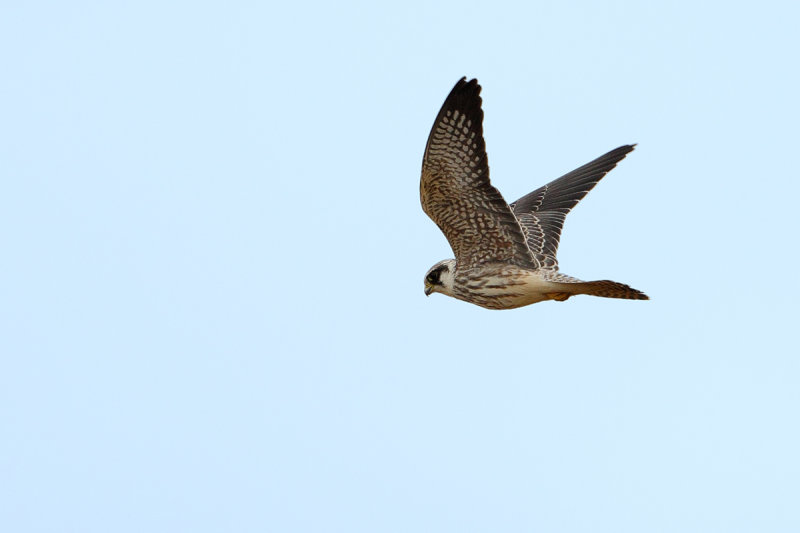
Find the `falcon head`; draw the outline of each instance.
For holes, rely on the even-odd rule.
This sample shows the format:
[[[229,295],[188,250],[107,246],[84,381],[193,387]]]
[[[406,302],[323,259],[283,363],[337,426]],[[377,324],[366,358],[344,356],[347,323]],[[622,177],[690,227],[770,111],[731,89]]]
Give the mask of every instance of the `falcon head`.
[[[453,296],[453,291],[456,263],[455,259],[449,259],[438,262],[426,273],[424,284],[426,297],[435,292],[439,292],[449,296]]]

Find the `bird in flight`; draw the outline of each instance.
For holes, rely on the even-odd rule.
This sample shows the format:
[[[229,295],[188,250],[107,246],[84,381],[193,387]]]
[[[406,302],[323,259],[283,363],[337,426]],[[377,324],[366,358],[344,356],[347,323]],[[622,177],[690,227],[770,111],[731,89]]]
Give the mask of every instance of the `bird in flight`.
[[[444,233],[455,255],[455,259],[446,259],[434,265],[426,274],[424,283],[426,296],[436,291],[489,309],[511,309],[547,300],[564,301],[574,295],[583,294],[611,298],[647,300],[647,295],[622,283],[606,280],[585,282],[559,272],[556,254],[565,217],[589,191],[633,149],[634,145],[622,146],[524,196],[509,205],[489,180],[489,169],[482,128],[481,88],[476,79],[461,78],[445,101],[432,127],[424,153],[420,185],[421,207]]]

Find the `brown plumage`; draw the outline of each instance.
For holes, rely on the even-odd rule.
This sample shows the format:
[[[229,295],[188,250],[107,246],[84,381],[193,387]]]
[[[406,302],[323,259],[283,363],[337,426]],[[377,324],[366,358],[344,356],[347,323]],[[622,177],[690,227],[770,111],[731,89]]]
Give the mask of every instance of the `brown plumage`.
[[[442,261],[429,270],[425,280],[426,293],[439,292],[485,307],[497,309],[513,308],[549,299],[562,301],[577,293],[613,298],[648,299],[646,295],[626,285],[607,280],[586,282],[559,273],[556,255],[565,216],[596,184],[609,171],[633,149],[633,145],[622,146],[524,196],[509,206],[490,182],[488,163],[482,129],[481,88],[475,79],[468,82],[463,77],[453,89],[443,105],[432,127],[423,158],[420,192],[422,208],[444,233],[455,254],[455,260]]]

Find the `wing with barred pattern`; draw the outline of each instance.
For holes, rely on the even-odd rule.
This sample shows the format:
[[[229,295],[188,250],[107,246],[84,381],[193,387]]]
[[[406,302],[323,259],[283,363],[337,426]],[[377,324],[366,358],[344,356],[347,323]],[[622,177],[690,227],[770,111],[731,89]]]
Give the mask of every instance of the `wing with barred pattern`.
[[[454,87],[441,108],[430,133],[423,160],[420,187],[421,203],[424,211],[439,227],[445,235],[453,250],[460,268],[470,268],[486,262],[510,263],[527,268],[538,268],[532,258],[522,230],[516,218],[498,190],[491,185],[482,128],[483,114],[481,107],[480,86],[475,79],[468,82],[463,77]]]
[[[582,166],[526,195],[510,205],[521,226],[529,248],[534,257],[543,268],[558,269],[556,256],[565,217],[592,188],[629,153],[634,149],[635,145],[625,145],[611,151],[587,164]]]

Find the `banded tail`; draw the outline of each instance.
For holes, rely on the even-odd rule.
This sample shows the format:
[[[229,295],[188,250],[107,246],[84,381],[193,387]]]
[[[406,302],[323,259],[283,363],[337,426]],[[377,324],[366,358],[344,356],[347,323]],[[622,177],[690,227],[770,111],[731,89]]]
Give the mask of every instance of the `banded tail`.
[[[575,290],[575,294],[584,294],[608,298],[613,298],[637,300],[650,300],[646,294],[625,284],[607,280],[599,280],[601,281],[584,282],[573,284],[569,287]]]
[[[603,280],[587,282],[582,281],[566,276],[559,276],[563,279],[573,279],[576,281],[562,282],[556,282],[552,285],[557,285],[560,290],[550,292],[546,295],[551,299],[559,301],[563,301],[574,295],[582,294],[608,298],[612,298],[636,300],[650,300],[646,294],[625,284],[607,280]]]

